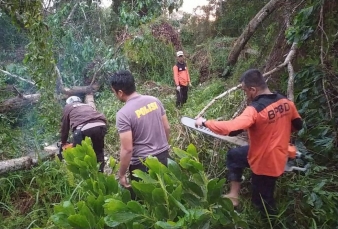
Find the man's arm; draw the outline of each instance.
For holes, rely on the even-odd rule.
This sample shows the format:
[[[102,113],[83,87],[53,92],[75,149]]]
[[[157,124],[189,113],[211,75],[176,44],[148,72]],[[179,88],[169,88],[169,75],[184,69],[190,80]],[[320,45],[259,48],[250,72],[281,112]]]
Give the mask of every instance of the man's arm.
[[[165,113],[162,117],[162,120],[166,135],[167,139],[168,143],[169,142],[170,134],[170,126],[166,115]]]
[[[291,121],[292,127],[292,131],[298,131],[302,129],[303,127],[303,122],[300,116],[294,103],[292,103],[292,114]]]
[[[190,75],[188,69],[188,68],[186,65],[187,79],[190,86],[191,84]]]
[[[175,65],[173,68],[174,79],[176,87],[177,86],[179,86],[178,71],[178,67]]]
[[[63,144],[67,143],[68,136],[70,128],[69,112],[66,112],[64,109],[62,118],[61,123],[61,132],[60,130],[61,138],[61,144]]]
[[[121,142],[120,149],[120,167],[118,175],[120,179],[125,177],[126,175],[126,173],[130,164],[133,148],[132,137],[132,131],[127,131],[119,134],[120,138],[120,144]]]
[[[242,130],[244,130],[250,127],[255,121],[257,113],[254,107],[248,106],[243,112],[241,115],[232,120],[228,121],[223,121],[209,120],[205,122],[204,121],[205,126],[215,133],[224,135],[228,135],[232,132]]]

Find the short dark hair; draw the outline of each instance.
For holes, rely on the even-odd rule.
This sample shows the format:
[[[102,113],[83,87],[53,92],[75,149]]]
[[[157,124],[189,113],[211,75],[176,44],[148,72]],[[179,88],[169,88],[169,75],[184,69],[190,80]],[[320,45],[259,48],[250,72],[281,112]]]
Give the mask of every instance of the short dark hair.
[[[126,95],[130,95],[136,91],[135,81],[133,76],[130,71],[125,70],[121,70],[121,71],[116,72],[111,76],[110,80],[110,84],[111,86],[116,92],[120,90],[124,92]]]
[[[242,75],[240,79],[241,84],[243,82],[246,87],[257,87],[262,89],[266,89],[267,87],[266,81],[261,73],[258,69],[250,69],[248,70],[242,74]]]

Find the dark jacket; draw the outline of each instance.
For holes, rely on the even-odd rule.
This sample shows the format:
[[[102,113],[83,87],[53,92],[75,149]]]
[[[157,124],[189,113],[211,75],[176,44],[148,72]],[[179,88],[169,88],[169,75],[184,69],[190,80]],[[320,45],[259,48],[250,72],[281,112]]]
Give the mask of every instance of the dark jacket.
[[[102,122],[106,124],[107,122],[106,117],[101,113],[93,109],[90,105],[82,103],[71,103],[73,104],[68,104],[64,107],[63,112],[63,116],[61,122],[61,142],[63,143],[67,142],[69,132],[70,128],[73,132],[74,131],[78,125],[96,122]]]

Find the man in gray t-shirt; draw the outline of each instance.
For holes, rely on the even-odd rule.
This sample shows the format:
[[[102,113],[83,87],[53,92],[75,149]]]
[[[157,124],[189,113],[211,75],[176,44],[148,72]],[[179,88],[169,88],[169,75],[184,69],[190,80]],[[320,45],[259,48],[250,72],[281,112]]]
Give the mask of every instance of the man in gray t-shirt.
[[[164,164],[167,165],[168,152],[169,146],[168,142],[170,129],[165,110],[161,102],[156,98],[152,96],[141,95],[136,92],[135,82],[132,74],[128,71],[121,71],[114,74],[111,78],[110,83],[115,96],[121,101],[127,103],[117,112],[116,119],[116,125],[119,133],[121,145],[120,154],[120,161],[119,178],[120,184],[127,188],[130,187],[126,178],[126,173],[129,167],[130,175],[136,168],[147,172],[147,168],[140,161],[150,155],[155,156]],[[130,179],[136,179],[132,175]]]

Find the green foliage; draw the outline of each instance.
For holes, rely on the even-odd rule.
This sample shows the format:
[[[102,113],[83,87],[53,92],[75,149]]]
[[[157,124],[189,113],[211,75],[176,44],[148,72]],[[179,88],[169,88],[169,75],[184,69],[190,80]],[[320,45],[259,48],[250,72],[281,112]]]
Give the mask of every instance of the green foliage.
[[[27,43],[27,38],[26,34],[22,31],[21,31],[16,27],[12,24],[11,19],[10,17],[0,10],[0,26],[2,30],[0,34],[0,42],[1,40],[0,48],[1,52],[5,52],[3,51],[8,50],[14,51],[17,47],[18,48],[23,45],[21,44]]]
[[[163,12],[167,12],[172,13],[174,9],[178,9],[183,3],[183,0],[172,0],[160,1],[144,0],[140,0],[135,2],[133,1],[122,1],[124,2],[118,1],[114,2],[113,10],[116,11],[117,7],[119,12],[120,18],[120,22],[125,25],[134,26],[138,26],[148,22],[155,18],[159,17]]]
[[[148,174],[137,169],[133,175],[138,177],[141,181],[132,181],[132,188],[140,201],[131,200],[130,190],[122,189],[113,175],[106,175],[98,172],[95,153],[90,145],[90,141],[87,137],[81,146],[64,151],[64,157],[67,163],[67,168],[76,176],[80,177],[83,188],[86,194],[81,202],[74,202],[70,200],[64,201],[60,204],[55,206],[54,213],[51,217],[52,222],[58,227],[79,228],[131,228],[209,228],[242,226],[247,228],[246,224],[234,210],[230,200],[221,198],[224,179],[208,179],[203,166],[199,161],[195,146],[189,145],[186,152],[174,147],[174,152],[178,156],[177,161],[169,160],[167,167],[160,163],[157,158],[149,156],[143,163],[149,168]],[[117,170],[118,166],[112,157],[109,162],[114,174]]]
[[[81,8],[86,15],[92,17],[92,24],[89,25],[83,24],[84,18],[81,18],[82,12],[78,12],[74,17],[75,22],[71,23],[75,25],[71,27],[64,26],[64,23],[72,10],[71,3],[60,6],[60,11],[47,19],[48,23],[53,32],[53,43],[55,46],[54,52],[58,55],[56,57],[63,81],[66,86],[84,85],[88,85],[92,82],[92,77],[96,75],[96,82],[100,83],[105,82],[108,72],[113,72],[126,65],[123,56],[119,56],[117,52],[118,52],[113,45],[109,45],[101,39],[97,31],[93,31],[97,26],[95,16],[102,17],[100,11],[93,6],[89,6],[80,4]],[[91,29],[86,28],[89,26]],[[91,13],[92,11],[96,14]]]
[[[173,75],[172,68],[175,63],[174,55],[175,51],[173,46],[167,44],[163,41],[154,38],[149,30],[145,30],[143,35],[136,36],[132,39],[125,42],[124,47],[124,51],[129,61],[130,67],[132,72],[142,80],[152,80],[163,83],[172,84],[173,80]]]
[[[6,229],[15,228],[23,228],[44,227],[47,223],[48,218],[53,212],[53,203],[58,202],[62,199],[72,197],[73,200],[77,200],[81,199],[82,192],[81,189],[77,189],[76,195],[72,195],[73,185],[71,183],[71,179],[70,174],[67,174],[65,167],[62,163],[57,163],[54,161],[46,161],[31,169],[6,174],[0,178],[0,219],[2,228]]]
[[[286,31],[286,38],[289,44],[291,44],[294,42],[299,44],[300,46],[303,41],[304,41],[309,38],[313,31],[313,19],[312,15],[314,11],[314,7],[310,6],[301,10],[295,17],[292,26],[289,27]]]
[[[264,0],[264,1],[260,0],[246,1],[244,5],[243,2],[235,0],[229,0],[225,1],[223,0],[221,1],[216,1],[216,9],[217,7],[216,14],[215,25],[216,33],[220,36],[238,37],[242,32],[245,27],[248,23],[259,11],[268,1]]]
[[[295,77],[296,78],[295,85],[302,85],[302,88],[297,88],[296,95],[297,93],[296,101],[299,106],[299,111],[304,120],[304,127],[299,133],[306,141],[308,146],[317,154],[331,158],[336,158],[336,155],[332,154],[332,151],[336,143],[336,136],[337,136],[335,120],[337,119],[336,111],[337,107],[334,103],[333,107],[328,107],[329,102],[325,94],[327,93],[323,87],[323,83],[325,85],[326,78],[328,77],[324,71],[314,65],[309,65],[297,73]],[[332,109],[332,113],[335,117],[331,117],[327,110],[328,109]],[[321,161],[325,158],[319,156],[318,160]]]

